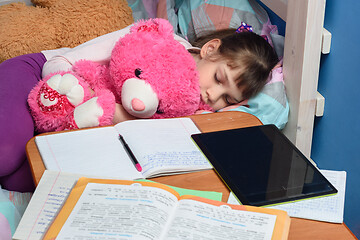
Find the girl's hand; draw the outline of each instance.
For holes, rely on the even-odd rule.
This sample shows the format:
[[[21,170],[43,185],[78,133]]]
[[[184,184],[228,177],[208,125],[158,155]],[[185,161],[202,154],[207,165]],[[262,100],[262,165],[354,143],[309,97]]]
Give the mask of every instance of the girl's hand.
[[[116,103],[115,107],[115,111],[113,119],[113,124],[116,124],[120,122],[128,120],[131,120],[138,119],[128,113],[123,107],[121,104]]]

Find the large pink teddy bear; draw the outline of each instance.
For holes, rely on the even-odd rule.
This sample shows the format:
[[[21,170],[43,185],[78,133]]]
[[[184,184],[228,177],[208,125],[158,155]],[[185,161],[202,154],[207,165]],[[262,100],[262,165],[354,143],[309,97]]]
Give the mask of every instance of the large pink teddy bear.
[[[63,130],[107,125],[111,125],[115,109],[115,103],[120,103],[132,115],[139,118],[164,118],[184,116],[193,114],[200,109],[210,110],[201,100],[196,64],[193,58],[184,47],[174,39],[172,27],[168,21],[163,19],[153,19],[145,21],[141,21],[132,26],[130,32],[118,41],[113,49],[109,65],[102,65],[94,62],[83,60],[76,62],[71,71],[55,73],[44,78],[29,94],[28,101],[38,132]]]

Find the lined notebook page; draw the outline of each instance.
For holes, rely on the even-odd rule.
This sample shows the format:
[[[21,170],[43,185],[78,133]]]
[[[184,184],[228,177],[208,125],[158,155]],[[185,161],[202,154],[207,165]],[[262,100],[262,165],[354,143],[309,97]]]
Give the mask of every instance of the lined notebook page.
[[[201,133],[190,118],[177,118],[173,119],[141,120],[123,122],[115,126],[118,132],[122,134],[137,158],[143,169],[143,174],[145,177],[154,176],[153,174],[170,173],[174,173],[178,171],[187,171],[205,169],[210,169],[212,168],[208,161],[192,140],[191,134]]]
[[[135,168],[119,140],[118,135],[115,128],[111,127],[98,128],[57,134],[39,136],[34,138],[45,165],[46,169],[51,170],[87,175],[104,176],[131,180],[143,177]]]
[[[283,204],[276,206],[271,207],[271,208],[284,210],[287,211],[290,216],[302,218],[309,218],[315,220],[337,223],[343,223],[344,207],[345,195],[346,175],[346,171],[340,171],[320,170],[325,177],[333,184],[338,191],[336,195],[304,200],[287,204]]]
[[[288,212],[289,216],[294,217],[309,219],[328,222],[339,223],[343,223],[344,208],[345,196],[346,172],[344,171],[320,170],[325,177],[333,184],[338,191],[337,195],[321,197],[312,199],[307,199],[295,202],[282,204],[275,206],[267,207],[270,208],[284,210]],[[239,204],[231,192],[229,198],[228,203]]]
[[[62,173],[46,170],[43,175],[23,216],[13,237],[16,240],[28,240],[40,239],[45,232],[48,226],[58,211],[73,186],[81,175]]]

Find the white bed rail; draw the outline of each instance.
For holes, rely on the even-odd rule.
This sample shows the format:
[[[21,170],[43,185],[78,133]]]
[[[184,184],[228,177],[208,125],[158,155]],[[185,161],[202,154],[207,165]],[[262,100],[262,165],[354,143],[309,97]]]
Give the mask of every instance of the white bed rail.
[[[284,130],[285,135],[307,156],[310,157],[315,114],[322,114],[323,99],[319,98],[319,105],[316,101],[318,96],[317,89],[321,51],[329,51],[330,44],[328,31],[324,31],[323,27],[325,10],[325,0],[261,0],[266,5],[280,17],[286,21],[286,27],[284,51],[284,79],[290,106],[290,112],[289,121]]]

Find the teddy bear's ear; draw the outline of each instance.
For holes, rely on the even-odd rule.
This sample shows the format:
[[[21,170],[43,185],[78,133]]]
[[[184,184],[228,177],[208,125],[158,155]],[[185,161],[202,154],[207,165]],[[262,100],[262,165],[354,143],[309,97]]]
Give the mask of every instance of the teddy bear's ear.
[[[171,24],[165,19],[158,18],[154,18],[154,19],[145,20],[140,20],[131,27],[131,33],[140,32],[150,32],[154,33],[157,32],[161,35],[167,36],[166,35],[172,36],[173,32],[173,28]]]

